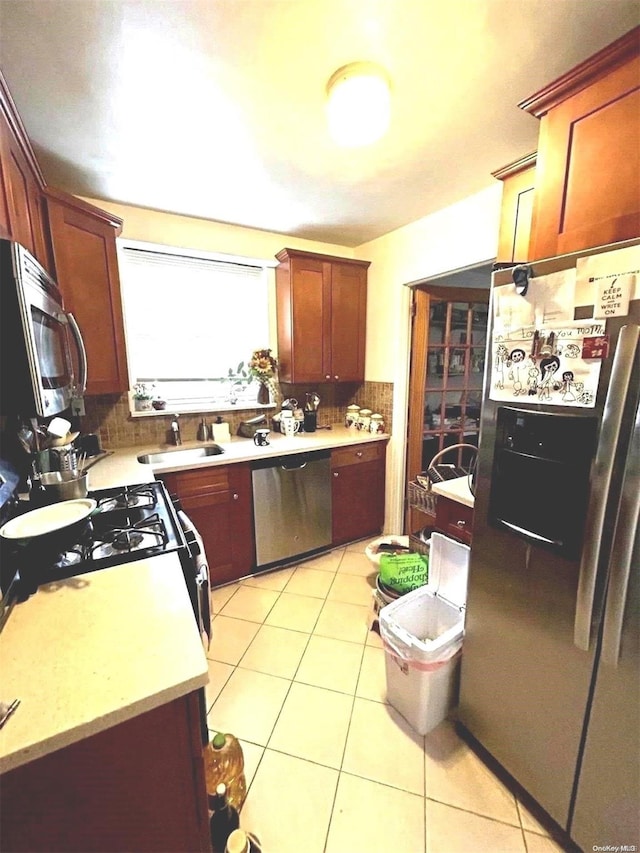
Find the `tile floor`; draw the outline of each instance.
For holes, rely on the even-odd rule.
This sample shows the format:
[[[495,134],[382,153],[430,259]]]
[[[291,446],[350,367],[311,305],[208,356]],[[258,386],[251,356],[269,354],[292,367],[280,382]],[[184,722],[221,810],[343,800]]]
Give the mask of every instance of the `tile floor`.
[[[242,742],[249,793],[241,814],[241,825],[259,836],[265,853],[463,853],[551,853],[562,849],[457,735],[448,720],[426,736],[418,736],[386,700],[385,656],[379,636],[368,627],[375,572],[364,553],[363,541],[293,566],[213,590],[213,638],[208,656],[210,676],[207,697],[209,729],[233,732]]]

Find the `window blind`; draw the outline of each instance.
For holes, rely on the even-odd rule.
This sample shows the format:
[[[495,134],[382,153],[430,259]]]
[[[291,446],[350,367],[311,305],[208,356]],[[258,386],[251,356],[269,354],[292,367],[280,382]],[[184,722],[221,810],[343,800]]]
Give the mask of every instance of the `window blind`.
[[[254,348],[269,347],[268,291],[265,267],[246,263],[222,261],[188,254],[176,254],[177,250],[152,250],[121,245],[121,278],[130,371],[134,381],[170,381],[174,390],[177,383],[191,382],[189,396],[211,396],[210,383],[201,380],[222,380],[241,363],[248,361]]]

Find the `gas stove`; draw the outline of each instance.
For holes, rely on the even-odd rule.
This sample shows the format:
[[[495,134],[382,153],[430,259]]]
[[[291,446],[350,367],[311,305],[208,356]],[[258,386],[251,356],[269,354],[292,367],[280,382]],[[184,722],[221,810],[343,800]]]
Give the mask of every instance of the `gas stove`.
[[[5,583],[7,574],[18,577],[17,591],[20,598],[24,598],[44,584],[173,551],[179,552],[190,594],[193,600],[193,592],[189,568],[193,558],[173,502],[161,482],[155,481],[147,484],[98,490],[88,494],[97,502],[97,510],[79,531],[75,540],[61,553],[50,553],[46,541],[21,547],[8,548],[3,556]]]
[[[186,542],[174,507],[162,483],[154,482],[142,485],[115,488],[90,492],[89,497],[97,501],[97,509],[80,532],[77,540],[63,554],[37,556],[36,578],[38,585],[83,573],[106,568],[185,548]]]

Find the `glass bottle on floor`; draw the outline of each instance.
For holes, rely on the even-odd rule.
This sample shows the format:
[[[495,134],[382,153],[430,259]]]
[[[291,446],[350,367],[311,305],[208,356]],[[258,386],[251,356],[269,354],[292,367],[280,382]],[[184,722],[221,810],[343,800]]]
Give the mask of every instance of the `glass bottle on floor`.
[[[209,798],[212,814],[210,818],[210,835],[213,853],[225,853],[227,842],[230,836],[239,826],[239,819],[237,810],[229,804],[227,788],[223,782],[217,785],[215,795]]]

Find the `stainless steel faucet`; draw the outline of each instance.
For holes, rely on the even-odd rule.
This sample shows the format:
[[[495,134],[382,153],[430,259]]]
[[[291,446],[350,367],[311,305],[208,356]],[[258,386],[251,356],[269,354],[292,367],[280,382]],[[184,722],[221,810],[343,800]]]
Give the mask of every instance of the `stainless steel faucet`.
[[[178,423],[179,415],[174,413],[173,419],[170,426],[171,438],[172,443],[177,446],[182,444],[182,441],[180,429],[179,422]]]

